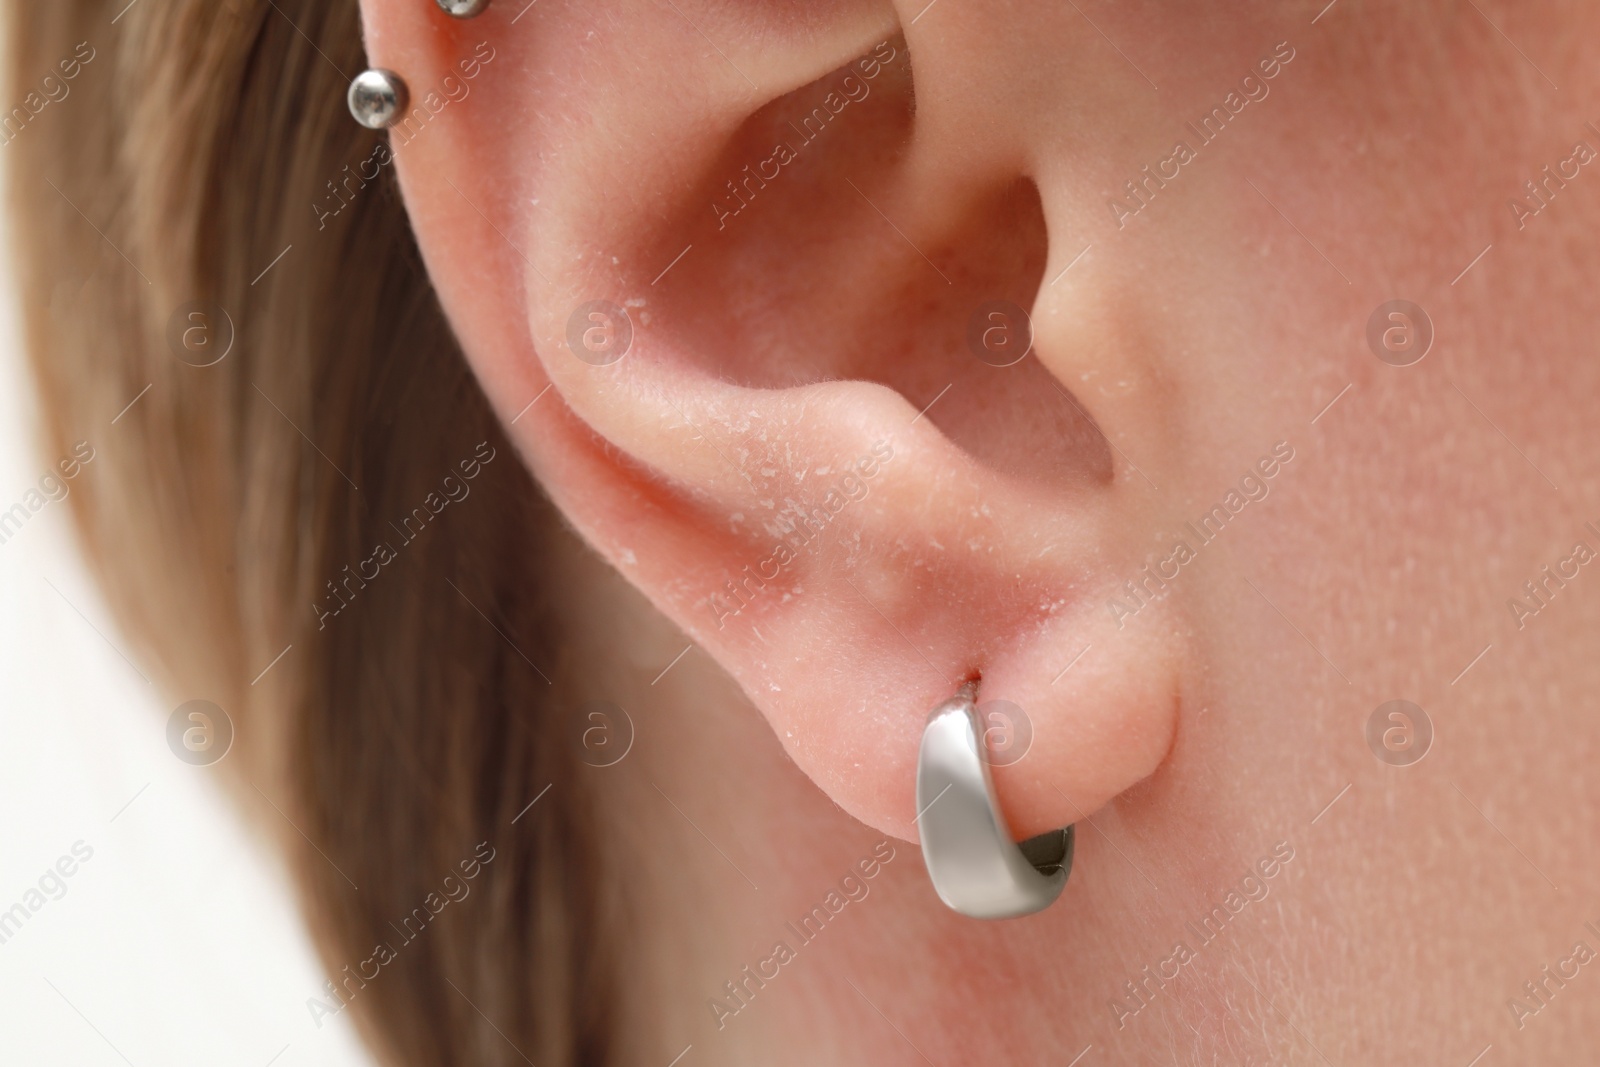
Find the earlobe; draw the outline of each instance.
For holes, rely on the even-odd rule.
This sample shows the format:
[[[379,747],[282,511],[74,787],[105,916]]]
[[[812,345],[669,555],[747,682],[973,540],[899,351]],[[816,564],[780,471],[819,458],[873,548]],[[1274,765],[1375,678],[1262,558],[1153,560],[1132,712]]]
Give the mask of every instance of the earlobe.
[[[541,482],[588,540],[738,680],[800,766],[846,810],[887,833],[914,840],[917,743],[930,709],[976,677],[983,700],[1004,699],[1024,709],[1033,735],[1027,758],[995,769],[996,790],[1021,837],[1076,821],[1155,769],[1173,739],[1180,662],[1176,597],[1157,600],[1132,623],[1116,625],[1102,603],[1146,542],[1149,498],[1120,471],[1103,434],[1123,431],[1052,372],[1064,358],[1054,333],[1040,329],[1033,354],[1004,366],[968,346],[974,313],[997,302],[1041,313],[1045,266],[1059,256],[1044,223],[1051,210],[1021,170],[1031,123],[989,130],[996,151],[975,156],[937,128],[952,116],[914,104],[913,49],[877,4],[834,6],[682,27],[669,7],[629,10],[628,20],[665,20],[651,32],[592,9],[540,3],[513,29],[502,6],[467,25],[407,13],[381,40],[434,77],[475,32],[492,36],[498,55],[467,98],[397,150],[408,208],[433,277],[472,364]],[[926,66],[943,69],[952,44],[929,40]],[[368,0],[368,16],[389,17],[390,0]]]

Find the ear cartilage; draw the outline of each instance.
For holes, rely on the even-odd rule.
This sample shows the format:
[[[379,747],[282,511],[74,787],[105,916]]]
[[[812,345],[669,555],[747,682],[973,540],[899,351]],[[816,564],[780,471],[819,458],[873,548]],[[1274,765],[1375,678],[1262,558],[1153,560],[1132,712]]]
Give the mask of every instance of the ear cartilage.
[[[455,18],[464,19],[476,17],[488,8],[490,0],[436,0],[438,7],[447,14]]]
[[[399,75],[387,69],[374,68],[363,71],[352,80],[347,93],[347,103],[352,117],[360,124],[370,129],[382,129],[393,125],[406,110],[409,100],[409,92],[405,82]]]
[[[1016,844],[998,804],[984,747],[982,722],[976,707],[976,683],[968,682],[955,696],[932,709],[920,745],[916,797],[922,853],[931,881],[940,899],[953,910],[972,918],[997,919],[1024,916],[1047,908],[1060,895],[1071,869],[1075,829],[1070,825]]]

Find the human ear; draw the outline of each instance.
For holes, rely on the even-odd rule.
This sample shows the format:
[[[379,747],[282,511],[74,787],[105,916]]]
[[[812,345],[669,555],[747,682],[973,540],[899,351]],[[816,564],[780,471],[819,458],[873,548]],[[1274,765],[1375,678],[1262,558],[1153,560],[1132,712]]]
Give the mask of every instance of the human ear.
[[[432,277],[471,363],[535,474],[587,540],[736,678],[798,764],[842,807],[879,830],[914,839],[916,749],[927,711],[976,677],[981,701],[1006,700],[1023,709],[1033,734],[1027,758],[995,766],[998,795],[1018,838],[1073,822],[1154,772],[1172,742],[1182,685],[1184,627],[1160,580],[1141,576],[1153,497],[1127,453],[1160,460],[1176,405],[1142,339],[1137,296],[1112,272],[1060,281],[1083,247],[1062,234],[1085,208],[1069,181],[1044,181],[1040,141],[1072,137],[1053,107],[1007,73],[1035,63],[1091,96],[1110,62],[1079,19],[980,3],[922,31],[917,10],[869,0],[751,5],[499,2],[473,22],[451,22],[421,0],[365,0],[370,63],[403,72],[427,116],[393,134],[404,196]],[[470,98],[433,110],[426,101],[467,55],[481,61]],[[1054,20],[1066,54],[1016,55],[1036,19]],[[1141,607],[1133,621],[1106,608],[1125,583]],[[1081,388],[1102,375],[1119,387]]]

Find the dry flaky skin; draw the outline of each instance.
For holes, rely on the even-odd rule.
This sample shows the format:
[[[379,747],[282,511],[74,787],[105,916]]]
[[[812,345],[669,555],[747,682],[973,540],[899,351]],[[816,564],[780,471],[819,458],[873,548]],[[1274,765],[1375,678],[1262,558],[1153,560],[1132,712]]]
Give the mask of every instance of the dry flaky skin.
[[[471,23],[443,24],[424,0],[368,0],[370,58],[403,73],[432,115],[391,140],[420,248],[485,401],[449,339],[389,182],[342,184],[375,150],[336,105],[360,58],[350,6],[141,3],[110,30],[73,4],[17,15],[23,65],[92,37],[104,54],[11,147],[31,256],[24,272],[55,446],[87,437],[101,451],[79,500],[89,545],[124,619],[179,696],[209,695],[241,717],[243,770],[304,827],[326,859],[290,835],[331,971],[358,962],[482,840],[499,849],[473,890],[352,1000],[399,1062],[840,1063],[1462,1063],[1582,1063],[1600,1035],[1594,900],[1599,599],[1578,541],[1600,551],[1593,344],[1600,187],[1573,141],[1600,149],[1594,13],[1584,5],[1092,3],[514,3]],[[1035,747],[995,778],[1018,833],[1080,821],[1073,879],[1055,908],[1012,924],[974,924],[939,908],[912,845],[915,736],[928,709],[973,675],[1031,716]],[[229,307],[241,331],[237,353],[204,372],[171,357],[165,321],[195,296]],[[1032,310],[1035,356],[1003,369],[968,350],[971,314],[992,300]],[[1409,367],[1368,339],[1373,309],[1399,298],[1423,305],[1436,331],[1431,352]],[[598,365],[571,345],[574,310],[594,300],[629,309],[635,336],[621,362]],[[496,453],[424,535],[368,560],[481,441]],[[630,712],[632,748],[613,766],[574,765],[597,721],[572,712],[600,699]],[[1433,750],[1410,767],[1383,740],[1395,698],[1427,709]],[[512,456],[525,461],[605,565],[545,513]],[[382,576],[331,591],[350,565]]]
[[[17,101],[84,41],[95,56],[7,144],[28,342],[42,394],[49,455],[86,439],[96,451],[72,493],[87,553],[128,637],[172,704],[200,696],[224,707],[239,733],[224,770],[243,806],[290,854],[327,967],[369,1038],[395,1064],[523,1062],[470,1005],[489,1011],[508,1039],[544,1064],[605,1059],[607,999],[592,993],[608,955],[593,916],[616,906],[592,873],[585,804],[560,735],[553,686],[497,636],[485,618],[531,651],[561,687],[567,671],[538,577],[549,520],[455,349],[418,261],[390,180],[344,185],[348,207],[324,221],[315,207],[371,153],[376,138],[348,122],[340,73],[363,65],[354,3],[143,1],[120,16],[98,2],[15,6],[10,16]],[[205,368],[168,339],[194,300],[208,304],[200,327],[222,337],[222,308],[236,335],[226,358]],[[451,891],[482,841],[492,853],[461,902],[438,905]],[[394,554],[369,581],[352,575],[386,541]],[[552,795],[513,827],[518,809],[551,781]],[[385,941],[396,951],[372,979],[371,958]]]

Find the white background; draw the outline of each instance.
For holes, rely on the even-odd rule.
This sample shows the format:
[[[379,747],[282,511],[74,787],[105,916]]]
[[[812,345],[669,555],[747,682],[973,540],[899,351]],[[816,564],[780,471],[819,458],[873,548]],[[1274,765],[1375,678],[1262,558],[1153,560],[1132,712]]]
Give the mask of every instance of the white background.
[[[164,741],[169,706],[117,650],[125,646],[76,555],[66,501],[47,504],[0,548],[0,913],[15,904],[80,839],[94,852],[68,880],[66,894],[45,904],[0,950],[0,1061],[9,1065],[296,1067],[369,1064],[345,1014],[314,1025],[305,1001],[325,984],[278,863],[249,833],[215,783],[219,769],[188,766],[174,757]],[[40,454],[36,400],[20,354],[8,235],[0,223],[5,262],[0,267],[0,512],[19,501],[59,457]],[[92,461],[71,485],[83,485],[99,476]]]

